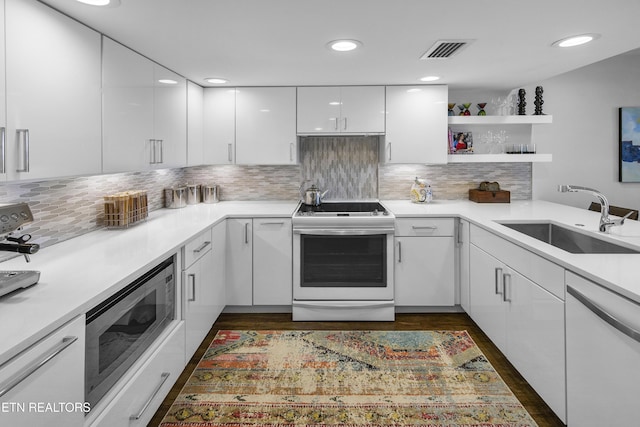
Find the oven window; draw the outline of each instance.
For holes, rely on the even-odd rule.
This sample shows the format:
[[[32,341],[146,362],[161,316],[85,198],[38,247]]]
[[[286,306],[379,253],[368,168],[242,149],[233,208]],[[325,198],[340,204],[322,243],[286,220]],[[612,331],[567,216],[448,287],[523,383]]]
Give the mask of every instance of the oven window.
[[[156,289],[141,300],[128,312],[119,319],[103,333],[99,336],[98,367],[98,372],[101,373],[119,359],[127,359],[141,344],[141,339],[143,335],[156,321]]]
[[[380,235],[346,236],[301,235],[301,287],[386,287],[386,271],[387,265],[386,258],[387,234]]]

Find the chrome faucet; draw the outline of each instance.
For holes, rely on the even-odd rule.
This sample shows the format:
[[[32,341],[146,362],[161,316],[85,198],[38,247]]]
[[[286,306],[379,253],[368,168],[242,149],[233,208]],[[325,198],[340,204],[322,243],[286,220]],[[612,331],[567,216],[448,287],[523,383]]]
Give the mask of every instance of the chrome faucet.
[[[560,192],[587,192],[596,196],[600,203],[601,207],[601,215],[599,223],[599,231],[602,232],[608,233],[610,228],[614,226],[622,226],[626,218],[632,214],[632,212],[629,213],[622,218],[618,219],[613,219],[609,218],[609,203],[606,197],[598,190],[586,187],[574,185],[568,185],[558,185],[557,189]]]

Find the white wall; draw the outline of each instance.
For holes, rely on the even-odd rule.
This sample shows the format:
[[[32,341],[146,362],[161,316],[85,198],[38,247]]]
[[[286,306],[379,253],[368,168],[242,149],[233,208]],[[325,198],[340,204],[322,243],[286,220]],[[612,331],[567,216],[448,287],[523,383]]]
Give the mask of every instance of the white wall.
[[[618,108],[626,106],[640,106],[640,50],[636,52],[618,56],[526,87],[527,114],[533,114],[535,85],[543,86],[543,113],[553,114],[553,124],[534,126],[533,137],[539,152],[553,154],[553,163],[536,163],[533,167],[533,199],[542,199],[584,208],[594,199],[591,195],[580,193],[557,193],[557,184],[573,184],[596,188],[604,193],[612,205],[640,209],[640,183],[618,183],[619,140],[618,121]]]

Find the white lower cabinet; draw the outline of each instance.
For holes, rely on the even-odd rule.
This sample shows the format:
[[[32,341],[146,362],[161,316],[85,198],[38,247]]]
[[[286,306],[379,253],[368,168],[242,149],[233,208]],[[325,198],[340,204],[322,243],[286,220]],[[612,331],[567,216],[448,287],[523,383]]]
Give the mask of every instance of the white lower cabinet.
[[[505,241],[496,241],[497,247],[484,246],[491,238],[485,239],[485,231],[472,227],[469,253],[470,291],[470,308],[469,313],[472,318],[558,416],[561,420],[566,421],[565,341],[564,301],[528,278],[509,265],[491,254],[493,248],[498,252],[508,251],[510,243]],[[474,231],[481,237],[474,241]],[[550,263],[549,270],[553,271],[555,266]],[[530,253],[529,257],[538,258],[538,256]],[[527,264],[535,265],[536,260]]]
[[[119,390],[115,396],[110,396],[109,403],[90,425],[92,427],[103,427],[126,426],[131,427],[146,426],[170,390],[185,366],[185,355],[184,351],[185,335],[185,321],[176,322],[176,326],[167,333],[159,338],[160,344],[140,366],[134,365],[130,371],[134,373],[123,388]]]
[[[186,358],[190,359],[209,331],[224,307],[226,300],[225,296],[224,271],[220,272],[220,267],[224,268],[224,235],[218,235],[226,231],[223,223],[213,227],[217,235],[213,239],[212,229],[205,231],[184,246],[184,253],[185,267],[182,280],[183,288],[184,313],[183,317],[186,323]]]
[[[0,425],[19,427],[83,426],[85,417],[84,398],[85,321],[86,316],[82,315],[58,329],[11,360],[0,369]]]
[[[459,285],[459,299],[461,307],[468,313],[470,310],[470,262],[469,258],[470,242],[470,225],[469,221],[460,219],[458,223],[457,242],[458,256],[457,271],[458,275],[457,282]]]
[[[253,257],[253,252],[252,219],[230,218],[226,220],[227,228],[226,244],[227,250],[226,273],[226,279],[227,305],[236,306],[251,306],[253,303],[253,293],[252,289],[253,271],[252,267]]]
[[[227,261],[226,266],[227,304],[233,306],[272,305],[292,305],[292,230],[290,218],[259,218],[249,219],[229,218],[227,222]]]
[[[435,218],[405,218],[396,220],[395,257],[394,277],[395,285],[395,306],[453,306],[455,302],[455,254],[454,227],[453,219]]]
[[[292,305],[292,228],[291,219],[285,218],[255,218],[253,224],[253,305]]]

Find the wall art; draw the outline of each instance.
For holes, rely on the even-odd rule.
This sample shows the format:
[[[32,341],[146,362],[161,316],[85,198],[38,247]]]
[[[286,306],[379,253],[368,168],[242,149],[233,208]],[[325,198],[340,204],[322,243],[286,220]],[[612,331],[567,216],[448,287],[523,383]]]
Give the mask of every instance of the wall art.
[[[620,137],[619,142],[619,182],[640,182],[640,107],[623,107],[619,109],[619,133]]]

